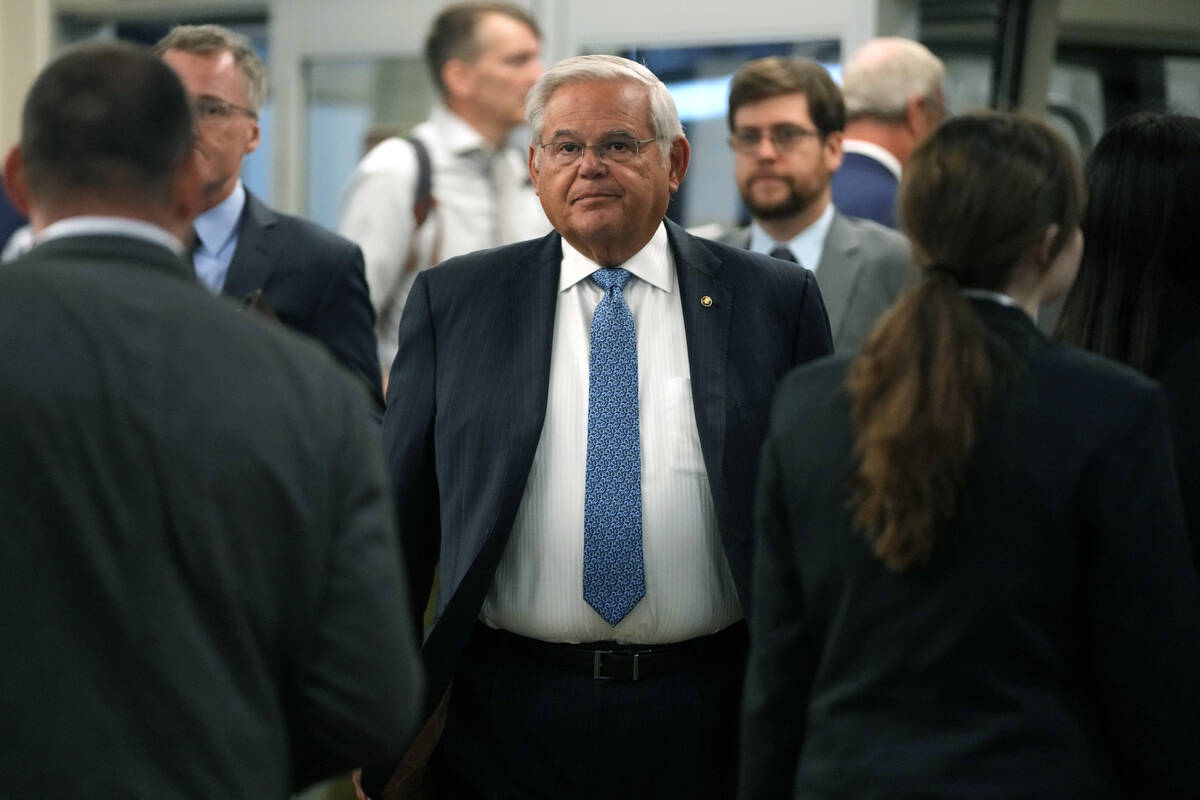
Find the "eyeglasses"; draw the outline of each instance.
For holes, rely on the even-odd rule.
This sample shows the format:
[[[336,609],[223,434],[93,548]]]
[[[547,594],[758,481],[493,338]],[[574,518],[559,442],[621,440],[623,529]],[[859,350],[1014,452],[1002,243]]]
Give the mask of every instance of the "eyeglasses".
[[[213,126],[222,124],[227,121],[236,113],[244,114],[253,119],[257,119],[257,113],[251,109],[208,95],[203,95],[194,99],[192,105],[194,116],[198,125],[205,126]]]
[[[736,130],[729,138],[729,145],[737,153],[743,155],[751,155],[757,150],[764,135],[768,137],[777,152],[786,153],[797,147],[801,141],[809,137],[821,137],[820,131],[789,125],[772,126],[768,131],[749,127]]]
[[[614,137],[589,146],[570,140],[557,140],[536,145],[549,156],[555,166],[568,166],[580,160],[587,149],[592,149],[600,160],[610,163],[625,163],[631,161],[641,153],[643,145],[656,141],[657,137],[638,140],[628,137]]]

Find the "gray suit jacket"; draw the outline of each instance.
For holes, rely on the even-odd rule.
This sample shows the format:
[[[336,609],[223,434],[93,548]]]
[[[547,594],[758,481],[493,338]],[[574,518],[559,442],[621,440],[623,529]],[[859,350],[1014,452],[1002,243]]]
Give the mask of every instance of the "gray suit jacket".
[[[816,277],[829,319],[835,352],[844,353],[858,350],[880,316],[891,306],[911,277],[913,268],[909,243],[902,234],[872,221],[850,218],[836,211],[825,241]],[[742,227],[730,231],[718,241],[745,249],[750,246],[750,228]]]

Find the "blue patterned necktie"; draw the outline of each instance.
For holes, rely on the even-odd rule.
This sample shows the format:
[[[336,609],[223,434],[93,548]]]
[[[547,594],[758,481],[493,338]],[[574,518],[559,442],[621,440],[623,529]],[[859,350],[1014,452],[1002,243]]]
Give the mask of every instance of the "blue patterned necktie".
[[[640,447],[637,342],[633,317],[621,291],[631,276],[625,269],[605,268],[595,271],[590,278],[606,292],[595,311],[591,328],[588,433],[584,519],[583,590],[584,600],[612,626],[616,626],[645,594],[642,543]]]

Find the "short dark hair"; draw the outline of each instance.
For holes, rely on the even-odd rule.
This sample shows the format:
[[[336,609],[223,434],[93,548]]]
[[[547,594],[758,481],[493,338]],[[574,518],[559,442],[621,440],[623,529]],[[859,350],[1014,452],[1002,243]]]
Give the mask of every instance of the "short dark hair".
[[[843,131],[845,123],[845,108],[841,92],[826,70],[815,61],[799,58],[768,57],[751,61],[738,70],[730,84],[728,107],[728,126],[733,131],[736,111],[744,105],[780,96],[796,93],[805,95],[810,117],[823,138],[833,131]]]
[[[243,74],[246,93],[250,108],[256,112],[261,111],[266,99],[267,89],[266,69],[247,37],[218,25],[182,25],[172,28],[153,48],[154,53],[160,57],[169,50],[174,50],[204,56],[216,53],[229,52]]]
[[[27,95],[23,111],[20,149],[30,192],[34,200],[45,200],[84,190],[102,192],[110,198],[139,202],[160,202],[168,196],[174,175],[193,147],[193,120],[185,90],[174,72],[145,48],[125,43],[82,44],[67,51],[41,72]]]
[[[1146,372],[1154,370],[1162,343],[1162,325],[1173,319],[1169,307],[1181,302],[1200,303],[1200,271],[1195,264],[1200,245],[1200,119],[1186,115],[1143,112],[1124,118],[1104,134],[1089,157],[1086,170],[1090,199],[1083,220],[1085,243],[1078,275],[1065,301],[1057,332],[1059,337]]]
[[[425,43],[425,58],[433,80],[440,94],[445,97],[447,92],[442,73],[447,62],[454,59],[473,61],[479,54],[483,46],[477,35],[477,27],[484,17],[491,14],[506,16],[526,25],[540,41],[541,32],[534,18],[524,9],[502,2],[468,2],[450,5],[435,18]]]

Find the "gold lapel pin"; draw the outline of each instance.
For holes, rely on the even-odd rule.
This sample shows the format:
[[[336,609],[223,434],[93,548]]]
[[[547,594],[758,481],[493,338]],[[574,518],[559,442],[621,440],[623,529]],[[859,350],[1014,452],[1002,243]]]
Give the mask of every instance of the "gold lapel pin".
[[[709,296],[705,295],[700,298],[700,303],[702,307],[707,308],[711,307],[713,304],[713,299]]]

